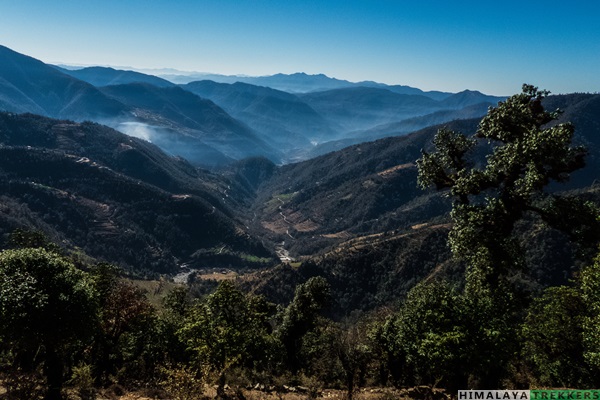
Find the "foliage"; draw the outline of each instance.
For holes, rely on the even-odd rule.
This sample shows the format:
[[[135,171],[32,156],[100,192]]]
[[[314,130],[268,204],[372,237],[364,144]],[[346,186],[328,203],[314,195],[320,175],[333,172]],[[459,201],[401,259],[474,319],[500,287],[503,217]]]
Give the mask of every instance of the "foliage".
[[[583,269],[580,276],[581,288],[581,296],[582,300],[586,306],[587,311],[584,315],[582,324],[583,332],[583,341],[584,351],[583,356],[588,364],[590,365],[596,378],[594,384],[598,384],[600,380],[600,253],[598,253],[593,264]]]
[[[467,364],[470,341],[466,320],[464,298],[447,283],[438,281],[420,283],[411,290],[398,313],[388,318],[376,336],[388,358],[389,368],[400,367],[400,370],[390,371],[396,382],[408,385],[422,384],[431,385],[453,386],[460,382],[466,383],[466,378],[469,371]]]
[[[568,123],[545,126],[559,116],[558,112],[549,113],[543,109],[542,100],[548,93],[529,85],[524,85],[522,93],[511,97],[496,108],[492,108],[480,123],[475,138],[468,138],[459,132],[440,130],[434,141],[437,150],[433,153],[423,152],[422,158],[417,163],[419,170],[419,184],[424,188],[433,185],[439,190],[448,188],[455,201],[451,215],[454,222],[449,241],[453,254],[466,260],[470,268],[469,273],[471,286],[477,281],[484,286],[497,285],[502,276],[523,267],[519,249],[513,238],[514,225],[528,212],[537,213],[549,223],[555,222],[551,216],[557,214],[551,210],[562,200],[543,194],[543,190],[551,181],[562,182],[567,180],[571,172],[583,167],[585,151],[582,147],[570,147],[575,127]],[[467,158],[474,150],[477,139],[485,139],[491,144],[491,150],[483,167],[475,166],[472,160]]]
[[[8,244],[9,248],[42,248],[50,252],[61,254],[60,247],[53,242],[45,235],[41,232],[37,231],[30,231],[17,228],[9,235]]]
[[[96,391],[94,379],[92,371],[92,366],[89,364],[81,364],[73,368],[72,375],[69,384],[73,386],[76,390],[81,400],[94,400],[96,397]]]
[[[189,292],[187,288],[182,287],[178,287],[173,290],[165,297],[163,301],[165,309],[172,313],[176,316],[181,318],[185,317],[188,313],[190,309],[192,304],[192,300]]]
[[[239,290],[230,281],[223,281],[214,293],[208,296],[205,301],[198,302],[191,310],[179,334],[199,367],[206,366],[218,376],[218,395],[223,398],[226,379],[226,372],[231,368],[238,365],[246,365],[265,356],[268,351],[265,341],[268,331],[267,319],[269,314],[269,307],[262,298],[246,295]]]
[[[325,279],[321,277],[315,277],[310,279],[296,288],[294,299],[285,310],[282,317],[282,321],[277,331],[277,336],[283,345],[286,352],[287,364],[293,373],[297,373],[302,366],[298,356],[301,350],[303,337],[315,327],[317,323],[317,318],[322,309],[327,305],[330,300],[330,289],[329,285]]]
[[[48,386],[47,399],[57,399],[61,397],[60,393],[63,382],[63,366],[68,357],[69,351],[91,336],[96,320],[96,293],[92,283],[87,274],[75,268],[70,261],[46,250],[39,248],[34,249],[5,250],[0,255],[0,318],[3,322],[0,328],[0,335],[4,343],[10,343],[13,351],[21,357],[19,362],[24,366],[31,366],[37,364],[36,353],[43,348],[44,368]]]
[[[598,295],[600,287],[600,252],[592,264],[583,268],[577,278],[570,286],[560,286],[547,288],[542,295],[533,302],[528,311],[527,317],[522,327],[523,348],[522,353],[532,371],[530,379],[536,384],[554,386],[583,388],[597,385],[600,381],[600,366],[598,362],[598,351],[600,332],[598,323],[600,314],[600,299]]]
[[[145,292],[128,282],[120,280],[116,280],[103,300],[100,315],[100,328],[93,348],[94,360],[103,374],[97,377],[106,383],[110,375],[124,374],[133,379],[136,375],[150,372],[139,370],[146,368],[155,369],[152,365],[139,365],[143,360],[143,356],[149,356],[148,349],[157,344],[156,340],[151,335],[156,332],[156,324],[154,310],[145,296]]]
[[[505,368],[516,348],[516,330],[525,298],[511,279],[525,270],[525,259],[515,234],[515,226],[527,216],[535,215],[551,226],[564,230],[583,245],[597,244],[600,237],[596,208],[577,200],[547,194],[543,191],[552,182],[565,182],[573,171],[583,167],[586,151],[581,147],[570,147],[575,128],[570,123],[550,124],[558,118],[559,112],[546,112],[541,102],[548,93],[530,85],[523,85],[523,93],[512,96],[491,110],[481,121],[475,138],[468,138],[461,133],[443,129],[439,131],[434,140],[436,150],[432,153],[424,152],[417,162],[419,173],[418,181],[423,188],[434,186],[439,190],[447,190],[454,200],[451,216],[453,223],[449,236],[449,243],[454,256],[467,262],[465,307],[472,314],[472,324],[469,333],[473,341],[471,351],[476,357],[469,362],[477,385],[496,386],[506,372]],[[484,165],[476,165],[473,152],[488,150]],[[475,147],[481,139],[487,141],[487,147]],[[574,220],[583,225],[570,222]]]
[[[589,382],[589,372],[584,362],[582,320],[586,312],[586,306],[578,288],[567,286],[559,286],[546,289],[542,295],[534,301],[530,307],[522,329],[523,345],[522,353],[525,359],[534,369],[534,375],[537,384],[550,387],[582,387]]]
[[[355,390],[364,380],[368,367],[368,363],[372,356],[372,353],[367,340],[366,329],[366,324],[357,323],[345,329],[338,328],[334,330],[335,337],[334,348],[334,354],[339,361],[344,374],[344,382],[346,386],[348,400],[352,400]]]
[[[203,395],[205,382],[204,377],[201,373],[191,367],[178,365],[174,366],[161,367],[161,373],[163,378],[160,384],[173,400],[194,400],[201,399]]]

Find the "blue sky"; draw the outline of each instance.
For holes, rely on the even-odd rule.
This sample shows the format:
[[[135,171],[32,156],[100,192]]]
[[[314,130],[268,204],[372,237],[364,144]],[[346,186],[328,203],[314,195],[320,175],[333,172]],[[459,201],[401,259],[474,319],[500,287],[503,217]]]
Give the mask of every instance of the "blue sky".
[[[208,1],[200,0],[165,1],[161,0],[56,0],[52,1],[0,0],[0,44],[47,62],[92,65],[130,66],[140,68],[164,68],[228,74],[264,75],[299,72],[318,73],[352,81],[371,80],[392,84],[404,84],[427,90],[457,91],[474,89],[491,94],[511,94],[519,91],[522,83],[527,82],[556,93],[600,90],[600,2],[594,0],[546,1],[529,0],[473,1],[323,0],[319,1],[269,0]]]

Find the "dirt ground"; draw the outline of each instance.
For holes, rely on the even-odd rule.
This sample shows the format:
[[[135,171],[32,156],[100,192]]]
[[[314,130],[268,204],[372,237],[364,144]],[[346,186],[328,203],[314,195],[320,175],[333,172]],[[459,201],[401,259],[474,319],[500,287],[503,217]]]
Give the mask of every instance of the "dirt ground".
[[[388,388],[363,388],[354,393],[353,400],[382,400],[405,399],[413,399],[414,397],[408,395],[405,390],[399,390]],[[273,392],[269,393],[256,390],[243,390],[243,395],[246,400],[306,400],[311,398],[308,394],[294,393],[283,393]],[[319,393],[318,399],[343,400],[347,399],[345,391],[339,390],[325,389]],[[121,400],[171,400],[166,398],[152,397],[148,397],[141,394],[129,393],[116,399]],[[206,399],[211,399],[215,397],[216,393],[213,389],[208,389],[205,393]],[[109,398],[98,396],[98,400],[116,400]]]
[[[361,388],[354,393],[353,400],[391,400],[395,399],[418,400],[449,400],[449,396],[442,390],[425,387],[417,387],[406,389],[382,388]],[[231,399],[250,400],[306,400],[311,399],[308,393],[279,392],[275,391],[269,392],[251,389],[242,389],[242,396],[236,396],[233,390],[228,390]],[[144,390],[136,392],[117,393],[109,388],[100,390],[95,400],[174,400],[161,390]],[[342,390],[325,389],[320,391],[316,399],[341,400],[347,399],[347,392]],[[207,387],[199,400],[215,399],[217,391],[212,387]],[[80,398],[72,389],[68,389],[64,400],[79,400]],[[0,381],[0,400],[5,398],[6,391]]]

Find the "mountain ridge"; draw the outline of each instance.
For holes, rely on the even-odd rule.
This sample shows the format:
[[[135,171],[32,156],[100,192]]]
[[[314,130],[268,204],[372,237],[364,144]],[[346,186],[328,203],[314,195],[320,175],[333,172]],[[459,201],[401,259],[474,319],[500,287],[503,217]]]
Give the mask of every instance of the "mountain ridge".
[[[96,87],[101,86],[106,86],[133,83],[148,83],[160,87],[171,87],[176,85],[171,82],[156,76],[128,70],[122,70],[109,67],[103,67],[97,66],[78,69],[66,69],[56,65],[53,67],[66,74],[91,84]]]
[[[199,100],[188,95],[188,104],[177,105],[163,97],[164,90],[176,88],[173,84],[151,75],[105,67],[93,67],[70,69],[47,65],[42,62],[6,49],[13,56],[21,57],[20,63],[35,63],[42,72],[33,78],[24,74],[20,82],[15,82],[14,75],[0,75],[0,108],[15,112],[28,112],[80,121],[88,119],[103,123],[154,142],[170,153],[184,156],[198,165],[212,168],[221,166],[249,156],[265,156],[278,163],[288,163],[302,160],[321,153],[320,148],[335,148],[344,143],[349,144],[378,137],[355,135],[355,130],[371,130],[382,124],[392,124],[406,119],[430,114],[443,108],[454,108],[466,105],[473,100],[453,101],[459,94],[432,92],[432,96],[418,89],[400,85],[387,85],[369,81],[355,83],[328,77],[324,74],[310,75],[304,73],[272,75],[263,83],[290,82],[299,85],[319,83],[323,87],[337,87],[328,91],[294,94],[266,87],[241,83],[232,83],[228,94],[208,93],[205,89],[199,90],[196,83],[181,86],[186,90],[214,101],[233,118],[226,124],[218,123],[228,118],[214,107],[195,112],[190,111]],[[54,92],[66,91],[68,87],[79,87],[82,92],[72,95],[59,110],[48,109],[45,94],[53,92],[44,88],[31,95],[24,94],[30,82],[44,81],[44,74],[57,81]],[[156,100],[143,103],[139,97],[134,102],[136,83],[155,85],[163,91],[146,89],[147,97]],[[107,93],[120,85],[125,85],[132,93]],[[389,132],[394,135],[406,133],[406,129]],[[200,114],[211,115],[198,124]],[[112,109],[102,109],[104,103],[113,105]],[[51,101],[54,106],[62,102]],[[86,80],[95,84],[90,86]]]
[[[252,85],[239,82],[231,84],[219,83],[212,81],[196,81],[181,86],[186,90],[213,101],[233,116],[242,121],[252,128],[265,140],[269,140],[280,148],[285,154],[292,155],[311,147],[311,142],[322,141],[336,137],[337,133],[330,125],[325,118],[300,99],[296,95],[270,88]]]
[[[3,93],[5,98],[6,89],[12,90],[18,97],[17,101],[2,99],[5,110],[15,112],[41,112],[52,117],[62,118],[67,117],[80,120],[110,116],[127,116],[130,110],[116,100],[108,98],[92,85],[69,76],[42,62],[31,57],[16,52],[0,45],[0,82],[4,88]]]
[[[0,110],[21,113],[28,112],[55,118],[79,121],[90,120],[112,126],[159,144],[168,152],[186,157],[197,165],[212,167],[230,163],[240,158],[262,154],[278,161],[279,156],[275,150],[254,135],[250,128],[226,114],[223,110],[208,100],[203,100],[173,85],[160,87],[144,83],[148,96],[153,98],[144,104],[151,110],[140,108],[141,97],[131,101],[135,93],[121,94],[121,99],[115,94],[107,95],[107,86],[97,87],[76,78],[52,66],[4,47],[0,47]],[[180,91],[177,95],[188,99],[188,104],[175,106],[173,98],[165,95],[169,90]],[[112,75],[122,75],[120,71],[101,69],[102,73]],[[194,106],[201,106],[202,112],[191,110]],[[227,137],[240,139],[223,143]],[[196,122],[192,130],[186,122]],[[140,87],[132,83],[128,83],[131,89]],[[135,73],[132,79],[137,79],[140,75]],[[186,112],[177,112],[186,107]],[[126,75],[129,80],[133,75]]]
[[[335,89],[353,87],[367,87],[384,88],[399,94],[419,94],[424,95],[436,100],[441,100],[453,94],[449,92],[435,91],[424,91],[420,89],[405,85],[392,85],[371,81],[367,81],[351,82],[346,80],[330,77],[324,74],[309,74],[302,72],[289,74],[279,73],[271,75],[259,76],[235,75],[225,75],[209,73],[165,74],[157,74],[157,76],[177,84],[186,84],[194,81],[209,80],[220,83],[227,83],[232,84],[238,82],[251,84],[268,87],[275,89],[292,93],[305,93]]]

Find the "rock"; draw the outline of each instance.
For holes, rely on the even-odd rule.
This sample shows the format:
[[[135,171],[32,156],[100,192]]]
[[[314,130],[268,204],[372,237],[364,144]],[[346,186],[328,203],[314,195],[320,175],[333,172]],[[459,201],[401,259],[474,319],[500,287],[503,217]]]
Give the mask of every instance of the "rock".
[[[309,391],[310,390],[306,387],[302,386],[297,386],[296,388],[298,392],[303,393],[308,393]]]

